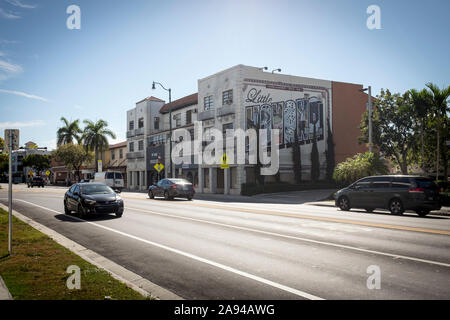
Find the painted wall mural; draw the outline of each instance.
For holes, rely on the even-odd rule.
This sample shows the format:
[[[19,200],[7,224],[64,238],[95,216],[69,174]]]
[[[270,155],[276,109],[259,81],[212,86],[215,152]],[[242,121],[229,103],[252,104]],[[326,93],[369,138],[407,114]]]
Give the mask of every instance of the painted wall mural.
[[[302,98],[273,102],[269,94],[265,95],[261,95],[261,90],[257,90],[253,88],[247,91],[246,103],[260,103],[246,107],[246,128],[257,128],[259,122],[259,128],[268,128],[268,141],[270,141],[270,129],[280,129],[280,148],[289,147],[294,141],[296,130],[299,138],[300,144],[308,144],[312,143],[314,126],[316,130],[317,141],[324,140],[324,105],[322,96],[311,96],[305,93]]]

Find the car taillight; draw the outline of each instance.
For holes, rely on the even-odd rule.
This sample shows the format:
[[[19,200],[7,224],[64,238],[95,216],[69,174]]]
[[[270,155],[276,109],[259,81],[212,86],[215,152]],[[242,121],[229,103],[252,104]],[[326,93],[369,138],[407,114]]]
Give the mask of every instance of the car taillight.
[[[176,189],[178,185],[176,184],[172,185],[171,186],[172,189]]]
[[[409,189],[409,192],[416,193],[421,193],[425,192],[425,189],[421,188],[417,188],[413,189]]]

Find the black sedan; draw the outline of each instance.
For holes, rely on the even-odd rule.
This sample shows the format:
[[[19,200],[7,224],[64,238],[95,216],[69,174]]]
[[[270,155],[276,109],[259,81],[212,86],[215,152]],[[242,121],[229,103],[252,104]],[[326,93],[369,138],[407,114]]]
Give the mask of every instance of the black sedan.
[[[103,214],[114,213],[118,217],[122,216],[124,209],[124,203],[120,196],[114,190],[102,183],[76,183],[65,193],[64,200],[64,210],[66,214],[70,214],[74,210],[79,217],[83,218],[90,214]]]
[[[167,200],[172,199],[176,197],[181,197],[186,198],[191,201],[194,196],[195,192],[192,183],[184,179],[169,178],[167,179],[162,179],[155,185],[150,186],[148,192],[149,198],[152,199],[155,197],[163,197]]]

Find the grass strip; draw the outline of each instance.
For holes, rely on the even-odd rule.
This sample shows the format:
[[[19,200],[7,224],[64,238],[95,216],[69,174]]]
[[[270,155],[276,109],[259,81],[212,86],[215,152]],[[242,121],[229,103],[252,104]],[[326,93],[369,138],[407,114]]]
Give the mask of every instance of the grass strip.
[[[0,273],[10,292],[15,300],[103,300],[107,299],[118,300],[141,300],[147,298],[114,278],[105,271],[89,263],[54,241],[49,237],[13,216],[13,256],[7,256],[8,236],[8,213],[0,208]],[[68,289],[66,283],[71,274],[66,273],[67,268],[72,265],[79,266],[81,273],[81,289]]]

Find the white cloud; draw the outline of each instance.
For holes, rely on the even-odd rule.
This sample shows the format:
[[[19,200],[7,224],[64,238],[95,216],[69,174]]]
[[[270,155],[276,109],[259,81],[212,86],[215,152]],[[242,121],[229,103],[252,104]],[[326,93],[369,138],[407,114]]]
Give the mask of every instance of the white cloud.
[[[9,78],[22,72],[23,68],[19,65],[8,62],[0,59],[0,81],[5,80]],[[0,57],[5,55],[1,52]]]
[[[10,90],[0,89],[0,92],[16,95],[25,97],[30,99],[34,99],[46,102],[50,101],[49,100],[45,98],[38,96],[34,95],[19,91]]]
[[[30,120],[32,121],[16,122],[0,122],[0,129],[4,129],[8,128],[17,129],[28,127],[38,127],[46,125],[44,124],[46,123],[42,120]]]
[[[15,14],[8,12],[4,11],[1,7],[0,10],[0,16],[5,18],[8,19],[17,19],[21,18],[21,17]]]
[[[36,5],[32,5],[26,4],[23,3],[18,0],[5,0],[5,1],[14,6],[27,9],[32,9],[37,7]]]

